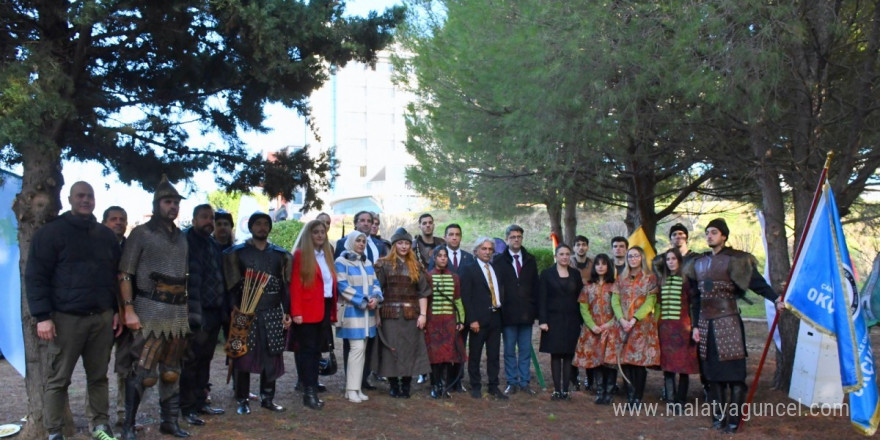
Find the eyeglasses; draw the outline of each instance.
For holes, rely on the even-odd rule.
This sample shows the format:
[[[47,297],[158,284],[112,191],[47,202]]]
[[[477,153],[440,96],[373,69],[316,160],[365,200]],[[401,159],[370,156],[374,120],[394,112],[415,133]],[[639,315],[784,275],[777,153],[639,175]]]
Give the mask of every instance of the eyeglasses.
[[[522,240],[523,238],[523,236],[521,235],[512,235],[507,237],[509,238],[507,239],[514,240]]]

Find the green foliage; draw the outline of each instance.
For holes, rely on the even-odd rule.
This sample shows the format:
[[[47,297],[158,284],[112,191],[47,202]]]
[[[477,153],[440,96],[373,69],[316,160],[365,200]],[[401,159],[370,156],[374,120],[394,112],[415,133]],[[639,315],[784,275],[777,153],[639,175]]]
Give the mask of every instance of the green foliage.
[[[56,163],[41,162],[39,155],[53,153],[69,159],[95,160],[116,173],[122,182],[140,181],[147,190],[153,189],[164,172],[173,182],[190,177],[197,171],[212,169],[224,187],[245,192],[259,185],[268,195],[291,195],[296,188],[306,188],[305,207],[321,207],[316,193],[327,187],[335,169],[331,151],[311,156],[306,149],[279,152],[270,160],[247,150],[238,135],[243,131],[265,131],[263,105],[277,102],[308,115],[307,96],[329,78],[329,66],[344,66],[350,59],[374,64],[377,52],[390,44],[393,30],[403,18],[402,6],[364,17],[344,17],[344,3],[327,0],[298,1],[270,0],[255,2],[239,0],[162,0],[143,2],[35,2],[26,0],[7,0],[0,12],[0,163],[7,165],[30,159],[44,167],[58,167]],[[201,149],[191,148],[185,123],[195,123],[204,132],[217,132],[223,143]]]
[[[535,257],[539,273],[555,264],[554,250],[549,248],[539,248],[533,249],[531,248],[527,250]]]
[[[288,250],[292,250],[296,240],[300,232],[304,226],[302,222],[295,220],[288,220],[274,223],[268,239],[271,242]]]

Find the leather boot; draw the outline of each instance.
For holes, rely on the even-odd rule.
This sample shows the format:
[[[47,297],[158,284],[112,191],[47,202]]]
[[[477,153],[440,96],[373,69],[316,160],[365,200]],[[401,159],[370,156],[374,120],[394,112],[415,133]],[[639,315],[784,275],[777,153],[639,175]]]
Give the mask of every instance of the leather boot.
[[[593,381],[596,391],[596,397],[594,401],[595,404],[604,404],[606,390],[607,388],[607,376],[605,368],[600,367],[593,370]]]
[[[261,386],[260,394],[261,404],[262,407],[275,412],[281,412],[285,410],[285,408],[281,406],[274,403],[275,389],[275,383],[276,382],[272,381]]]
[[[401,392],[401,397],[408,399],[411,397],[411,388],[412,376],[402,377],[400,390]]]
[[[402,391],[400,386],[400,382],[399,378],[395,377],[388,377],[389,388],[390,386],[389,395],[393,398],[402,398]]]
[[[304,388],[303,400],[303,404],[311,409],[318,410],[322,409],[324,405],[324,401],[318,398],[317,391],[316,387],[308,387],[308,386]]]
[[[709,382],[709,394],[712,411],[712,428],[718,430],[724,429],[726,416],[723,411],[726,400],[726,384],[718,382]]]
[[[632,405],[633,409],[638,409],[641,405],[641,399],[643,398],[646,381],[647,372],[645,368],[636,366],[632,368],[633,374],[634,396]]]
[[[586,368],[585,371],[585,377],[583,383],[583,388],[585,392],[596,392],[597,387],[596,368]]]
[[[675,373],[667,372],[663,372],[664,380],[663,394],[665,397],[664,401],[670,402],[674,402],[675,391]],[[673,404],[672,407],[673,414],[676,415],[680,414],[680,406]]]
[[[181,429],[178,422],[180,411],[179,398],[179,394],[174,394],[170,397],[160,402],[160,416],[161,420],[160,429],[159,429],[161,433],[180,438],[185,438],[190,436],[190,433]]]
[[[602,405],[609,405],[612,403],[616,385],[617,383],[617,376],[618,370],[611,368],[603,367],[605,377],[604,382],[605,380],[605,396]]]
[[[249,406],[250,386],[250,372],[235,371],[233,374],[236,383],[235,398],[238,405],[236,412],[241,415],[250,414],[251,411]]]
[[[747,388],[747,384],[740,382],[731,382],[730,401],[727,419],[727,424],[724,430],[727,433],[736,433],[738,429],[741,420],[744,401],[746,396]]]
[[[675,397],[675,402],[682,406],[686,402],[689,388],[689,376],[685,374],[679,374],[679,381]]]
[[[581,385],[579,378],[579,373],[578,368],[573,365],[569,367],[571,369],[570,378],[570,388],[574,391],[580,391]]]
[[[143,389],[139,379],[135,377],[128,377],[125,381],[125,411],[121,436],[122,440],[136,440],[135,420],[139,405],[142,397]]]

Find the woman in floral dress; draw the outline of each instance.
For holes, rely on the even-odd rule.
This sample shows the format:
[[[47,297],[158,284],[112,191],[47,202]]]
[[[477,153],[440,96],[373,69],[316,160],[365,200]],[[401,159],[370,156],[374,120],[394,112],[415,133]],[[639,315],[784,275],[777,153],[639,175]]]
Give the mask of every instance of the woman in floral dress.
[[[619,336],[618,325],[613,314],[612,303],[612,293],[614,285],[614,271],[608,254],[598,254],[594,261],[586,284],[579,297],[580,311],[584,323],[578,342],[573,365],[579,368],[592,369],[595,375],[597,396],[594,403],[606,405],[612,402],[612,389],[616,383],[617,373],[616,365],[607,361],[614,353],[617,346],[616,341]]]
[[[627,386],[627,404],[631,407],[639,408],[644,392],[647,373],[646,367],[659,366],[660,353],[656,322],[653,315],[658,289],[655,275],[649,270],[646,256],[642,248],[634,246],[628,250],[626,266],[615,283],[612,306],[621,328],[620,333],[621,337],[618,347],[618,361],[621,365]]]

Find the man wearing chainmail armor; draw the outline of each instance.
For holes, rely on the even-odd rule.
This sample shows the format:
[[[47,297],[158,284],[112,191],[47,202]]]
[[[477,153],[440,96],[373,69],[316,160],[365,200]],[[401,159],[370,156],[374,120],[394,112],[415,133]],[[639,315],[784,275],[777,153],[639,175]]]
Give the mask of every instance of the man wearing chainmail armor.
[[[260,398],[262,407],[277,412],[284,411],[283,407],[274,403],[276,381],[284,372],[283,352],[285,348],[285,336],[291,323],[289,285],[292,267],[291,255],[288,251],[267,241],[272,228],[272,221],[268,214],[256,212],[248,219],[248,228],[252,235],[250,239],[225,251],[224,256],[224,269],[231,305],[241,307],[247,270],[259,271],[270,275],[254,311],[254,318],[250,325],[247,336],[247,352],[233,361],[233,369],[236,376],[235,397],[238,405],[237,414],[249,414],[250,374],[260,374]]]
[[[184,352],[186,338],[191,328],[198,328],[202,319],[198,295],[187,295],[188,246],[187,241],[175,223],[182,197],[164,175],[154,194],[152,219],[132,231],[126,243],[119,266],[121,299],[124,304],[124,323],[133,333],[130,358],[135,360],[126,382],[125,419],[123,423],[123,440],[136,439],[134,426],[137,412],[145,388],[159,383],[160,432],[178,437],[188,437],[189,433],[179,427],[178,420],[180,409],[179,381],[181,358]]]
[[[774,291],[757,271],[757,262],[754,255],[725,246],[730,232],[724,219],[719,218],[711,221],[706,227],[707,243],[711,250],[688,262],[684,270],[694,292],[698,292],[694,301],[692,321],[697,323],[693,330],[693,339],[699,343],[699,352],[702,369],[708,382],[713,415],[713,428],[733,434],[738,428],[746,395],[746,352],[744,328],[736,300],[744,296],[746,290],[751,290],[772,301],[776,301],[777,310],[781,310],[782,305]]]

